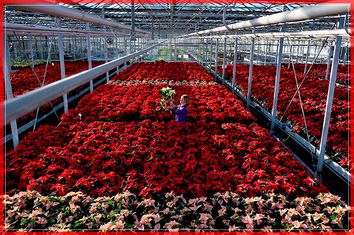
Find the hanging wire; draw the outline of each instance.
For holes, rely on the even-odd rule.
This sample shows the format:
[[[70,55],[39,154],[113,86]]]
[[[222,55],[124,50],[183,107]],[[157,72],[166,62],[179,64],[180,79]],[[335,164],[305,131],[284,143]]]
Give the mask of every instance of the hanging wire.
[[[43,86],[35,70],[34,69],[34,63],[33,65],[32,62],[30,67],[37,81],[40,86]],[[50,105],[57,119],[59,120],[59,117],[56,112],[51,102],[49,102]],[[19,36],[15,33],[14,32],[14,37],[18,40],[19,40]],[[25,57],[29,59],[27,60],[31,60],[31,59],[27,53],[25,53]],[[35,125],[36,127],[37,120],[35,120],[34,127],[33,131],[34,129],[35,131]],[[37,117],[37,112],[36,115]],[[39,109],[38,107],[37,109]]]
[[[297,89],[297,93],[299,97],[300,105],[303,118],[304,122],[305,131],[307,139],[307,140],[310,144],[310,137],[309,135],[307,122],[304,108],[303,104],[299,87],[298,78],[297,80],[297,75],[294,64],[293,60],[291,60],[292,69],[294,73],[294,76],[296,84]],[[310,148],[310,152],[313,166],[315,166],[313,151]],[[291,40],[287,37],[288,44],[291,45]]]
[[[45,71],[42,82],[40,85],[42,86],[40,87],[43,87],[45,82],[46,77],[48,68],[48,64],[51,57],[52,38],[52,36],[50,39],[48,53],[46,64]],[[33,132],[36,128],[39,112],[39,108],[41,107],[37,107],[36,112],[35,120],[33,128]],[[50,104],[53,109],[54,113],[58,120],[59,120],[59,118],[57,114],[54,109],[54,108],[51,103]]]
[[[306,72],[305,75],[298,88],[295,92],[292,98],[283,114],[281,118],[280,119],[281,122],[287,112],[295,97],[298,91],[301,87],[305,80],[306,80],[307,76],[311,70],[315,62],[318,58],[323,49],[326,45],[328,42],[328,36],[322,43],[322,45],[316,56],[311,64],[309,68]]]
[[[315,62],[323,49],[328,42],[328,37],[322,42],[322,46],[316,56],[312,62],[303,79],[299,85],[296,73],[296,72],[293,61],[291,59],[292,69],[293,71],[297,89],[296,90],[292,98],[282,116],[280,119],[280,123],[286,114],[296,95],[297,94],[298,94],[301,108],[302,115],[303,115],[305,131],[308,143],[310,143],[310,139],[308,131],[308,129],[305,112],[304,110],[300,92],[300,89],[305,80],[306,80],[307,76],[311,70]],[[311,156],[313,167],[315,167],[314,157],[314,153],[311,148],[309,148]],[[290,137],[290,133],[284,140],[285,141]],[[288,37],[287,36],[288,43],[291,44],[291,43]]]

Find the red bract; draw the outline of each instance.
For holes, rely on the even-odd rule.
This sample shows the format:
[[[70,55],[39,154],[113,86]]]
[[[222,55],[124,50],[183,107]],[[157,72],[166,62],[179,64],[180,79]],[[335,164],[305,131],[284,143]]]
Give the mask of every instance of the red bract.
[[[159,91],[163,86],[141,85],[119,86],[110,84],[98,88],[94,94],[87,95],[79,103],[76,109],[71,111],[68,115],[64,116],[63,120],[72,120],[79,121],[81,115],[81,120],[87,122],[98,121],[137,121],[147,119],[163,121],[164,120],[171,120],[175,119],[172,115],[159,109],[160,96]],[[232,93],[228,92],[226,88],[218,85],[209,85],[205,86],[171,86],[177,91],[175,103],[178,103],[179,97],[185,93],[197,98],[192,100],[192,104],[189,108],[189,117],[190,121],[203,120],[207,122],[213,121],[218,123],[242,121],[249,123],[255,120],[249,112],[242,108],[242,103],[236,99]],[[209,99],[210,96],[215,97],[223,97],[218,99]]]
[[[46,74],[46,64],[35,66],[33,70],[30,67],[19,70],[10,74],[13,96],[15,97],[21,95],[45,85],[52,83],[61,79],[60,63],[58,62],[48,63]],[[66,77],[73,75],[88,69],[88,61],[75,61],[77,62],[65,61],[65,71]],[[50,103],[46,104],[40,107],[40,115],[41,115],[51,110],[50,104],[54,106],[63,101],[59,98],[54,100]],[[17,120],[20,124],[30,121],[35,118],[35,111],[24,116]],[[75,90],[69,93],[69,95],[77,93],[85,87],[83,85]],[[103,63],[99,62],[93,61],[93,68]]]
[[[255,123],[255,119],[237,98],[222,85],[188,85],[172,86],[176,93],[176,104],[181,94],[188,94],[191,98],[191,104],[189,108],[188,121],[184,123],[175,122],[171,114],[158,109],[160,98],[159,91],[163,85],[121,85],[107,84],[97,89],[91,94],[86,95],[79,103],[77,107],[62,117],[62,121],[58,127],[54,127],[45,134],[42,129],[32,133],[15,150],[7,154],[7,188],[11,193],[20,190],[35,189],[44,194],[54,193],[61,195],[71,191],[82,191],[94,196],[111,195],[127,190],[143,196],[157,196],[171,191],[188,197],[205,196],[224,191],[232,191],[244,196],[262,195],[267,192],[274,192],[287,194],[292,198],[303,195],[313,195],[321,191],[328,191],[322,185],[316,186],[311,183],[312,179],[301,164],[282,145],[269,135],[268,131]],[[153,79],[174,64],[157,63],[158,68],[151,65],[151,71]],[[41,143],[37,140],[41,135],[48,138],[43,138]],[[149,71],[146,64],[141,64],[143,69]],[[188,64],[189,69],[193,69],[193,64]],[[42,148],[35,148],[39,143]],[[135,68],[140,68],[138,63]]]
[[[202,80],[207,81],[214,81],[213,77],[200,65],[196,63],[186,62],[170,62],[159,61],[152,63],[141,63],[135,64],[131,66],[112,79],[115,80],[161,80],[184,81]]]
[[[189,123],[181,124],[174,121],[168,122],[153,122],[148,119],[139,123],[125,122],[93,122],[81,130],[76,132],[75,136],[63,147],[56,147],[54,153],[51,148],[43,154],[41,158],[33,157],[28,158],[29,162],[18,167],[18,173],[9,172],[8,189],[14,189],[14,182],[20,180],[20,185],[36,189],[41,188],[42,192],[48,194],[54,191],[61,194],[65,192],[80,190],[93,195],[111,195],[118,192],[98,191],[103,187],[116,187],[119,191],[128,189],[143,195],[152,195],[172,191],[189,196],[197,196],[210,195],[216,192],[231,190],[246,196],[262,195],[263,192],[270,191],[285,193],[292,196],[309,195],[325,189],[321,186],[314,186],[302,181],[303,177],[309,177],[303,166],[294,159],[292,155],[288,152],[268,134],[266,129],[258,127],[255,123],[248,125],[238,123],[225,130],[220,124],[211,131],[207,125],[201,126]],[[32,180],[20,177],[24,170],[35,167],[43,173],[34,175]],[[16,155],[9,155],[9,164],[16,161]],[[42,170],[49,169],[55,162],[58,171],[49,170],[42,172]],[[64,191],[58,185],[64,185]],[[254,128],[259,129],[255,133]],[[242,148],[242,140],[245,144]]]
[[[59,62],[54,62],[48,64],[45,80],[44,79],[46,64],[39,65],[34,67],[35,74],[31,68],[25,68],[12,73],[11,74],[11,83],[14,97],[21,95],[37,88],[41,87],[42,84],[46,85],[61,79],[60,64]],[[79,61],[75,62],[65,61],[65,72],[67,77],[72,75],[83,71],[88,69],[88,61]],[[103,63],[101,62],[93,62],[93,68]]]
[[[308,130],[310,134],[310,140],[315,146],[319,146],[325,110],[329,81],[321,79],[325,77],[326,65],[315,65],[306,78],[300,89]],[[349,130],[348,126],[349,114],[349,93],[351,88],[340,86],[336,86],[332,111],[329,135],[327,142],[327,153],[331,156],[332,160],[336,161],[344,167],[348,169],[348,144]],[[273,66],[264,66],[254,65],[253,69],[252,88],[252,99],[261,105],[270,112],[273,104],[273,97],[276,68]],[[281,70],[280,88],[277,108],[279,117],[282,117],[297,89],[293,71],[284,66]],[[289,107],[282,121],[287,123],[297,133],[301,135],[306,139],[304,120],[302,114],[299,98],[297,94]],[[245,96],[247,92],[249,66],[245,65],[237,65],[237,70],[236,85],[243,90]],[[296,65],[298,83],[300,84],[304,77],[303,70],[303,65]],[[347,65],[339,67],[338,80],[341,76],[345,76],[349,80],[349,74],[345,73],[348,69]],[[228,65],[226,72],[226,78],[231,79],[233,72],[233,65]],[[221,67],[218,71],[221,72]]]

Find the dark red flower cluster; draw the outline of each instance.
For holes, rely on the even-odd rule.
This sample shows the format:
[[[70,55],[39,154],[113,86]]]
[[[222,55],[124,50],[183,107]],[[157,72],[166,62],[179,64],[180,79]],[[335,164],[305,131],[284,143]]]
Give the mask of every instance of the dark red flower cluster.
[[[337,162],[344,167],[348,168],[348,147],[349,129],[348,125],[349,115],[349,95],[350,89],[342,86],[336,86],[332,111],[330,130],[327,143],[327,154],[331,155],[332,160]],[[320,141],[328,89],[329,80],[319,79],[316,74],[310,73],[305,79],[300,89],[300,92],[306,117],[306,121],[310,135],[310,139],[314,145],[318,146]],[[254,65],[253,69],[252,88],[252,98],[269,111],[271,111],[273,101],[274,85],[276,69],[274,66],[262,66]],[[281,71],[280,88],[278,102],[278,112],[279,118],[282,117],[297,89],[295,78],[292,70],[284,67]],[[296,132],[306,138],[304,120],[302,115],[299,97],[296,95],[292,103],[289,107],[282,120],[288,124]],[[236,85],[242,89],[245,96],[247,94],[247,90],[249,66],[245,65],[237,65],[237,72]],[[226,69],[226,78],[231,79],[233,71],[231,64]],[[297,75],[298,83],[300,84],[305,75],[301,72],[297,70]]]
[[[350,67],[346,65],[338,65],[337,76],[337,83],[339,83],[345,85],[349,85],[350,77]],[[323,79],[325,78],[326,74],[327,65],[325,64],[314,64],[309,72],[309,75],[317,76],[318,78]],[[305,65],[303,64],[295,64],[294,66],[296,70],[296,71],[303,72],[304,70]],[[308,65],[307,68],[308,68],[312,65]]]
[[[202,66],[195,62],[173,62],[157,61],[155,62],[139,63],[131,66],[116,76],[111,80],[157,80],[190,81],[197,80],[210,81],[214,81],[214,79]]]
[[[10,74],[12,88],[14,97],[18,96],[33,90],[42,86],[42,85],[47,85],[53,82],[57,81],[61,79],[60,64],[59,62],[54,62],[49,64],[48,65],[45,80],[44,79],[46,64],[39,65],[34,67],[35,74],[30,67],[19,70]],[[88,69],[88,61],[75,61],[77,62],[65,61],[65,72],[67,77],[83,71]],[[93,61],[93,68],[103,63],[94,61]]]
[[[46,64],[39,65],[34,67],[34,69],[28,67],[17,71],[10,74],[12,89],[14,97],[21,95],[45,85],[52,83],[61,79],[60,64],[59,62],[54,62],[49,64],[48,63],[47,72],[45,72]],[[88,69],[88,61],[75,61],[77,62],[65,61],[65,69],[66,77],[73,75]],[[62,98],[58,98],[47,104],[41,106],[39,110],[41,115],[51,110],[51,105],[54,106],[62,102]],[[18,119],[19,126],[34,119],[37,112],[32,112]],[[82,90],[85,86],[82,86],[69,93],[69,95],[76,93]],[[98,61],[93,61],[93,68],[103,63]],[[33,70],[36,72],[34,74]]]
[[[291,198],[328,191],[323,185],[316,185],[305,169],[282,144],[269,135],[269,131],[257,125],[249,111],[244,108],[240,100],[235,99],[234,95],[221,85],[187,86],[174,86],[178,97],[186,92],[191,98],[191,102],[188,122],[180,123],[173,121],[172,115],[159,109],[159,91],[162,86],[142,85],[122,85],[106,84],[81,100],[77,107],[64,116],[58,127],[43,127],[27,136],[20,144],[17,149],[7,154],[6,182],[8,193],[13,193],[22,190],[36,190],[44,194],[54,193],[60,195],[73,191],[81,191],[94,196],[111,195],[128,190],[143,196],[155,196],[171,191],[188,197],[209,196],[217,192],[228,191],[236,192],[243,196],[260,196],[267,192],[285,193]],[[140,64],[144,69],[147,64]]]
[[[79,123],[72,126],[71,131],[74,135],[70,141],[65,144],[57,144],[49,146],[40,155],[30,154],[23,158],[23,154],[12,152],[9,156],[9,167],[7,171],[7,190],[36,190],[46,194],[55,192],[59,195],[63,195],[68,192],[80,190],[93,196],[112,195],[125,190],[130,190],[144,196],[149,196],[170,191],[192,197],[209,195],[222,191],[234,191],[243,196],[250,196],[261,195],[265,192],[285,193],[292,196],[311,195],[320,191],[327,191],[321,186],[313,186],[313,181],[304,168],[294,157],[269,135],[267,130],[260,127],[255,123],[247,125],[239,123],[218,124],[202,122],[180,124],[174,121],[166,122],[154,122],[149,119],[138,123],[132,122],[117,122],[113,123],[105,122]]]
[[[159,103],[161,97],[159,92],[163,85],[132,85],[120,86],[108,84],[97,89],[94,93],[86,95],[79,103],[76,109],[72,110],[62,118],[63,120],[86,121],[84,122],[105,121],[111,122],[126,121],[140,121],[146,119],[150,119],[156,121],[166,121],[173,120],[173,116],[170,114],[161,110]],[[207,122],[215,122],[219,123],[240,121],[249,123],[255,120],[253,116],[247,111],[243,107],[242,103],[236,99],[236,97],[224,87],[217,85],[195,86],[170,86],[176,91],[175,102],[177,105],[182,94],[189,94],[193,97],[192,104],[189,108],[189,113],[188,117],[189,121],[204,120]]]

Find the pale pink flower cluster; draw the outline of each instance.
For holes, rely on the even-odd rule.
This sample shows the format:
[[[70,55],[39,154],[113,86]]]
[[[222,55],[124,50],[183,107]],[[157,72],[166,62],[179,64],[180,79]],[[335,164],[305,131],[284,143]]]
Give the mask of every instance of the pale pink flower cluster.
[[[5,226],[6,230],[28,231],[34,229],[43,229],[47,231],[66,231],[77,230],[124,231],[128,230],[177,231],[206,231],[221,228],[225,231],[256,231],[260,230],[265,232],[282,230],[291,231],[329,231],[335,229],[347,229],[350,207],[341,201],[339,197],[328,193],[320,194],[316,197],[300,197],[288,202],[284,195],[270,193],[264,194],[260,197],[251,197],[243,198],[232,192],[217,193],[211,197],[187,198],[168,193],[160,198],[143,198],[129,192],[124,192],[111,197],[104,197],[92,198],[80,192],[71,192],[61,197],[43,196],[36,192],[21,192],[12,196],[5,196]],[[27,207],[32,204],[32,208]]]

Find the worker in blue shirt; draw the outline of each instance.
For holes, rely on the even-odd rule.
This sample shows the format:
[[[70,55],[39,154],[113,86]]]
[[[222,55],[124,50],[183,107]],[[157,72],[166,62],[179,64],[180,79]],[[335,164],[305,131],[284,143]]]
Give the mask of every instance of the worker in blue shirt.
[[[186,121],[186,117],[188,113],[188,107],[190,103],[190,98],[187,96],[189,95],[183,94],[180,99],[180,103],[177,107],[171,108],[170,107],[171,114],[175,115],[175,120],[178,122],[184,122]]]

